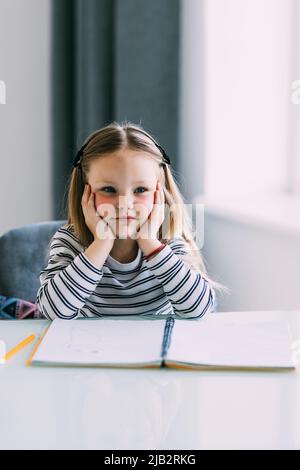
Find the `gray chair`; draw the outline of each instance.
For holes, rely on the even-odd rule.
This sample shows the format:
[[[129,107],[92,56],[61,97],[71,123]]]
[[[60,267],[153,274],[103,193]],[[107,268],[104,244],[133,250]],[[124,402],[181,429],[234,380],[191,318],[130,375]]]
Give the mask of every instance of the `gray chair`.
[[[40,284],[39,279],[40,272],[47,264],[49,253],[49,244],[52,237],[57,230],[66,223],[66,220],[57,220],[55,221],[43,222],[31,224],[10,230],[0,237],[0,295],[8,297],[14,297],[33,302],[35,302],[38,289]]]

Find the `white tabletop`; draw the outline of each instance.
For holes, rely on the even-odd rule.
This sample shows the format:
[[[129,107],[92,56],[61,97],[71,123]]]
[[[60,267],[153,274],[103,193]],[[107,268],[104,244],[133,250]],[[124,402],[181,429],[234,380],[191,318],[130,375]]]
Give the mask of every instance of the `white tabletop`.
[[[163,450],[214,449],[300,449],[300,369],[285,371],[195,371],[167,369],[113,369],[65,367],[49,367],[26,366],[26,362],[48,320],[2,320],[0,324],[0,339],[5,341],[8,350],[29,335],[36,332],[38,338],[0,367],[0,449],[159,449]],[[274,319],[287,319],[291,329],[293,344],[300,340],[300,311],[279,312],[241,312],[212,314],[212,321],[268,321]]]

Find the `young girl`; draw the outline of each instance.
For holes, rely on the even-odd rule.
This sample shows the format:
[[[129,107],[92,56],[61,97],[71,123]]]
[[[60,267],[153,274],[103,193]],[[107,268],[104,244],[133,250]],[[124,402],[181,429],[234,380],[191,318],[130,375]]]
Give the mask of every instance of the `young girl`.
[[[127,122],[120,125],[114,122],[90,135],[75,157],[68,190],[68,223],[59,229],[51,239],[48,265],[40,274],[40,285],[36,302],[41,313],[48,319],[73,319],[79,317],[100,317],[108,315],[144,315],[175,314],[183,318],[201,317],[214,309],[214,284],[207,275],[201,255],[191,233],[191,223],[179,190],[172,175],[170,160],[161,146],[140,126]],[[169,209],[169,217],[164,217]]]

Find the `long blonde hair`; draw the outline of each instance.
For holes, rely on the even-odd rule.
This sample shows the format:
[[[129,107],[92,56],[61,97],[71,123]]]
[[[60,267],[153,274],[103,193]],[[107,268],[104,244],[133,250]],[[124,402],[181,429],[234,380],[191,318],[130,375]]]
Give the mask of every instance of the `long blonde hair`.
[[[177,237],[181,238],[185,246],[185,254],[178,255],[182,259],[187,262],[190,267],[198,271],[217,289],[222,289],[223,285],[214,281],[208,276],[202,255],[194,239],[192,220],[186,208],[184,199],[180,192],[171,167],[163,162],[162,154],[156,145],[156,140],[139,125],[126,121],[120,124],[114,121],[108,125],[90,134],[84,142],[85,147],[81,159],[81,167],[73,168],[66,190],[68,222],[65,227],[71,229],[82,245],[87,248],[95,239],[86,225],[81,203],[82,196],[91,162],[105,154],[112,153],[125,148],[145,152],[159,164],[159,180],[164,190],[166,207],[168,211],[168,218],[167,231],[163,222],[158,233],[158,238],[162,243],[166,243],[170,240]]]

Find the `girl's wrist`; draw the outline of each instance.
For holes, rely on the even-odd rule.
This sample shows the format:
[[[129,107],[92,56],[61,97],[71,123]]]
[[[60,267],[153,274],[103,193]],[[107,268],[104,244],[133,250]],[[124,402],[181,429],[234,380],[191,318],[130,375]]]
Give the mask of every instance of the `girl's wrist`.
[[[166,245],[165,244],[161,244],[159,247],[149,254],[150,255],[145,256],[145,258],[147,261],[151,259],[151,258],[157,254],[164,249]]]
[[[138,244],[142,251],[144,255],[145,256],[146,256],[151,253],[154,249],[158,248],[161,244],[161,242],[156,238],[154,239],[137,239]]]
[[[146,247],[142,248],[143,254],[144,254],[144,258],[147,260],[149,259],[160,251],[165,247],[165,244],[162,243],[158,240],[156,240],[155,243],[149,243]],[[150,241],[153,242],[153,240]]]
[[[112,248],[112,245],[108,244],[109,240],[94,239],[94,240],[84,252],[85,255],[88,259],[96,268],[101,269],[109,254]]]

